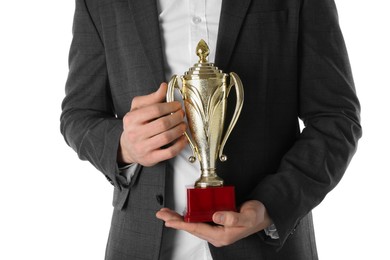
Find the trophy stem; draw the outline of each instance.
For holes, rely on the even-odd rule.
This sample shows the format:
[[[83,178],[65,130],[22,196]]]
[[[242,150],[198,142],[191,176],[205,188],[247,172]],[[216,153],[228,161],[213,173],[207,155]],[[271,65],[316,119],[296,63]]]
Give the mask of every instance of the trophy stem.
[[[219,187],[223,186],[224,182],[223,179],[217,176],[215,169],[202,169],[201,172],[201,176],[195,183],[195,188],[200,188],[215,187]]]

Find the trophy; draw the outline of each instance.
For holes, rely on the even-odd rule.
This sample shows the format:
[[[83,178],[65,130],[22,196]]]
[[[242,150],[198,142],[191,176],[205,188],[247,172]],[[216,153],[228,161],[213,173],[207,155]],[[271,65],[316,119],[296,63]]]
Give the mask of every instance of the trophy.
[[[218,157],[223,162],[227,160],[227,156],[223,154],[224,147],[230,134],[236,123],[240,114],[243,104],[243,87],[238,75],[232,72],[228,75],[207,61],[209,50],[208,46],[204,40],[200,40],[195,51],[200,60],[182,76],[173,75],[168,85],[167,98],[167,102],[174,101],[174,89],[179,90],[183,101],[189,128],[189,133],[185,133],[187,139],[194,155],[189,157],[189,162],[194,163],[197,159],[200,163],[201,173],[200,178],[195,182],[194,186],[187,187],[187,207],[183,218],[187,222],[211,222],[214,212],[219,211],[236,211],[234,186],[224,185],[224,181],[216,174],[216,161]],[[235,110],[224,135],[224,127],[227,108],[227,100],[230,90],[235,85],[236,97],[236,101]],[[182,88],[178,87],[180,79],[182,83]]]

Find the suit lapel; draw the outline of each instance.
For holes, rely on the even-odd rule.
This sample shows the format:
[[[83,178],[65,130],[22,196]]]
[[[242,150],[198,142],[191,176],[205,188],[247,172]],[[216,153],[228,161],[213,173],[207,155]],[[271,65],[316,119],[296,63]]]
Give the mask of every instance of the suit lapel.
[[[220,22],[218,35],[215,64],[219,67],[224,70],[228,67],[232,53],[233,53],[236,41],[242,25],[244,19],[251,1],[252,0],[223,0],[221,12]]]
[[[165,80],[164,77],[164,68],[163,57],[158,16],[157,5],[157,1],[139,0],[128,0],[129,7],[134,20],[138,35],[140,39],[143,49],[148,61],[151,72],[150,76],[154,78],[156,85],[158,85]]]

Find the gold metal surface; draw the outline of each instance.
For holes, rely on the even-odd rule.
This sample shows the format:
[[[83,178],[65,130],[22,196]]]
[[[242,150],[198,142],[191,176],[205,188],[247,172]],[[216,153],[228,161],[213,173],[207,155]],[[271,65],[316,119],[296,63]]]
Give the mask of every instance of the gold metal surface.
[[[185,133],[191,147],[194,155],[189,158],[189,162],[194,162],[197,158],[201,167],[201,176],[195,183],[195,187],[199,187],[203,188],[208,187],[223,186],[223,180],[217,175],[215,166],[218,156],[221,161],[226,161],[227,157],[223,154],[223,150],[228,138],[236,123],[241,112],[243,104],[244,96],[243,86],[237,74],[231,72],[229,75],[224,73],[207,60],[209,53],[209,49],[205,41],[201,39],[196,49],[196,53],[199,58],[199,62],[192,67],[182,76],[173,75],[168,85],[167,98],[167,102],[174,101],[174,90],[179,89],[184,103],[190,134]],[[225,134],[223,135],[227,106],[227,101],[230,90],[235,85],[236,97],[236,104],[234,113]],[[178,87],[180,79],[182,83],[182,88]]]

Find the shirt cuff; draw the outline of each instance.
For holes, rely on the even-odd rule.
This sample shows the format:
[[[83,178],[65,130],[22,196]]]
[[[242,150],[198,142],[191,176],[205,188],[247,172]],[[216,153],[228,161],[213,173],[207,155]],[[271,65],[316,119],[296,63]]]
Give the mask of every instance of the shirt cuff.
[[[272,239],[279,239],[279,235],[275,225],[273,224],[270,225],[270,226],[264,229],[265,234],[271,238]]]
[[[131,179],[134,175],[138,164],[136,163],[132,163],[134,164],[131,164],[119,167],[119,174],[124,177],[126,178],[128,184],[129,183],[131,182]]]

